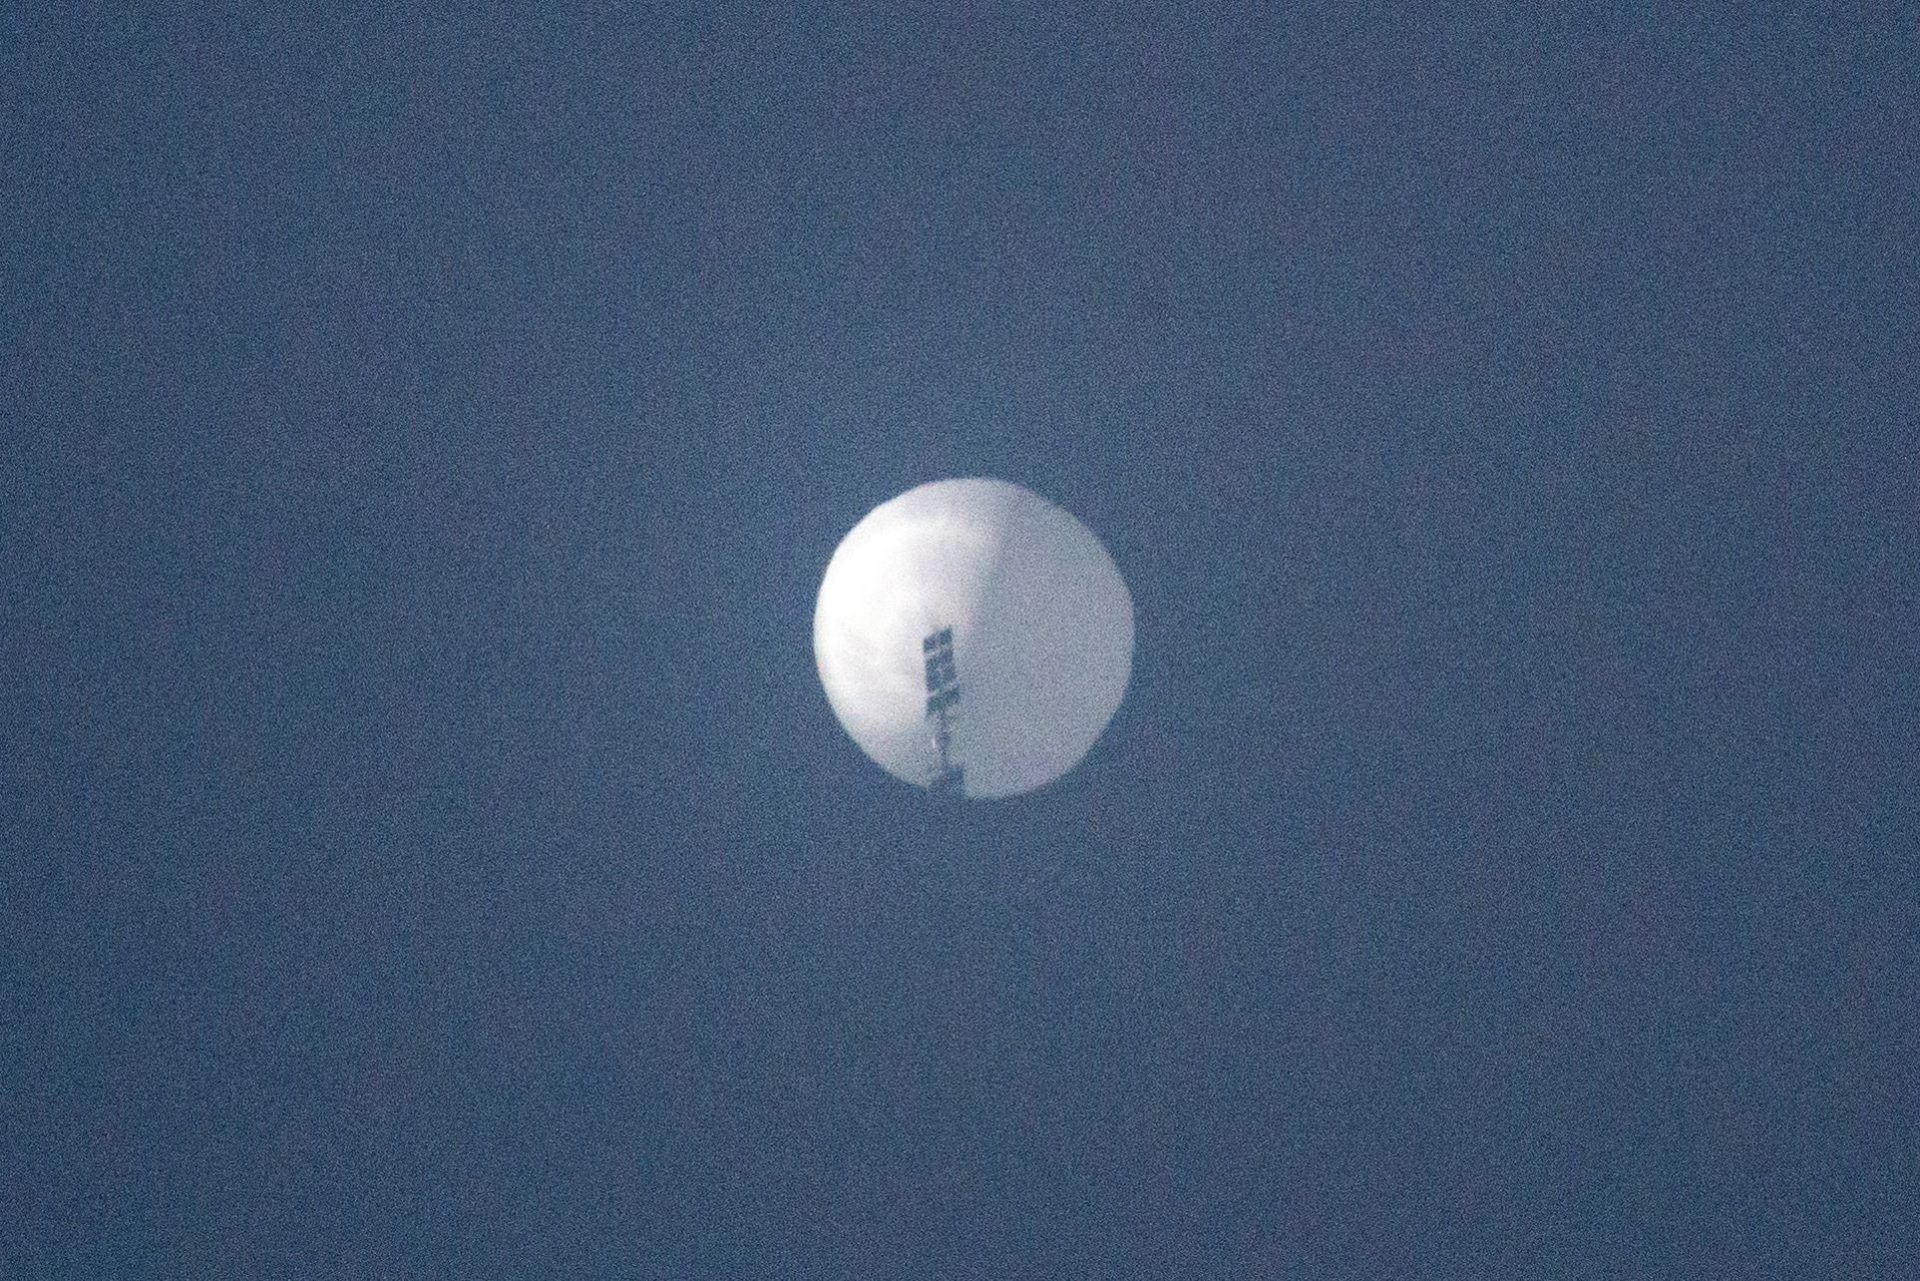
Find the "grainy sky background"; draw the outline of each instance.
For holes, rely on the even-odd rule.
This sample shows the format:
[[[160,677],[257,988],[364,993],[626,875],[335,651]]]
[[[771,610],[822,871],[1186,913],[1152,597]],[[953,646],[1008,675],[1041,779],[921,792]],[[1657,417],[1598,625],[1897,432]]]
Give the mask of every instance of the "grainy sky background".
[[[0,21],[0,700],[0,1274],[10,1277],[1873,1277],[1920,1258],[1920,807],[1915,405],[1920,402],[1920,38],[1905,5],[1845,7],[1235,10],[826,7],[793,16],[645,6],[415,14],[15,5]],[[1047,791],[945,819],[857,754],[819,693],[809,647],[813,590],[836,541],[871,506],[923,480],[971,473],[1027,484],[1097,529],[1130,582],[1141,630],[1130,697],[1084,767]]]

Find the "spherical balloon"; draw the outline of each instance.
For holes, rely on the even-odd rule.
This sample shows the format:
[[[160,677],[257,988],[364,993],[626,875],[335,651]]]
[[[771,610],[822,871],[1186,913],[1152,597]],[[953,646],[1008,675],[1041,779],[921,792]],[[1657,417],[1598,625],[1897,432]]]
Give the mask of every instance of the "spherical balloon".
[[[903,781],[978,797],[1008,797],[1046,785],[1075,766],[1097,740],[1121,701],[1130,675],[1134,628],[1131,598],[1119,572],[1098,539],[1072,515],[1025,489],[996,479],[957,479],[924,484],[875,508],[845,536],[830,560],[817,599],[814,624],[815,661],[830,704],[846,731],[872,760]]]

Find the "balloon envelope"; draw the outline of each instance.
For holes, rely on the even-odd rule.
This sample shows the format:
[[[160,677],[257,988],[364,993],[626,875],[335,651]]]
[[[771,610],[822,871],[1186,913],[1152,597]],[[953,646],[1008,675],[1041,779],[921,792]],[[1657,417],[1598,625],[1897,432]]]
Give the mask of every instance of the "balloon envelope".
[[[1073,516],[1022,487],[993,479],[957,479],[924,484],[875,508],[846,535],[829,562],[814,612],[814,647],[821,681],[839,722],[870,758],[900,779],[926,787],[940,770],[923,643],[941,629],[952,628],[953,667],[960,693],[950,712],[951,760],[962,768],[967,796],[1004,797],[1038,788],[1072,769],[1096,741],[1121,701],[1130,673],[1134,629],[1130,595],[1113,562],[1095,536]]]

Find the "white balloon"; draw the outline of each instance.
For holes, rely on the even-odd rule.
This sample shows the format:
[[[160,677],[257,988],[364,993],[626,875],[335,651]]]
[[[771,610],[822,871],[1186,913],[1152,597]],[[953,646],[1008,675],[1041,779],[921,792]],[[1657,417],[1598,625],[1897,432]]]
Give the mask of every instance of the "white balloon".
[[[832,708],[847,732],[872,760],[903,781],[928,787],[941,768],[922,642],[949,627],[960,696],[951,711],[951,761],[964,771],[964,792],[971,797],[1003,797],[1037,789],[1073,768],[1097,740],[1120,703],[1130,675],[1134,628],[1131,597],[1115,565],[1096,537],[1072,515],[1018,485],[991,479],[954,479],[922,485],[877,507],[847,533],[828,564],[816,604],[813,641],[819,675]]]

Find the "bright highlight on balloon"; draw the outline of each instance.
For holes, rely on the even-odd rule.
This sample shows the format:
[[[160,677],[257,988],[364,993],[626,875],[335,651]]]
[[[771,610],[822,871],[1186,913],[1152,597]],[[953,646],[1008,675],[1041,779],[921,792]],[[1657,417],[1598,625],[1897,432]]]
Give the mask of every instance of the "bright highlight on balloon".
[[[840,724],[871,759],[896,777],[916,785],[983,798],[1013,796],[1045,785],[1074,767],[1098,739],[1121,701],[1130,675],[1134,619],[1129,591],[1099,540],[1072,515],[1025,489],[996,479],[955,479],[922,485],[873,509],[842,541],[827,566],[815,610],[814,648],[821,681]]]

